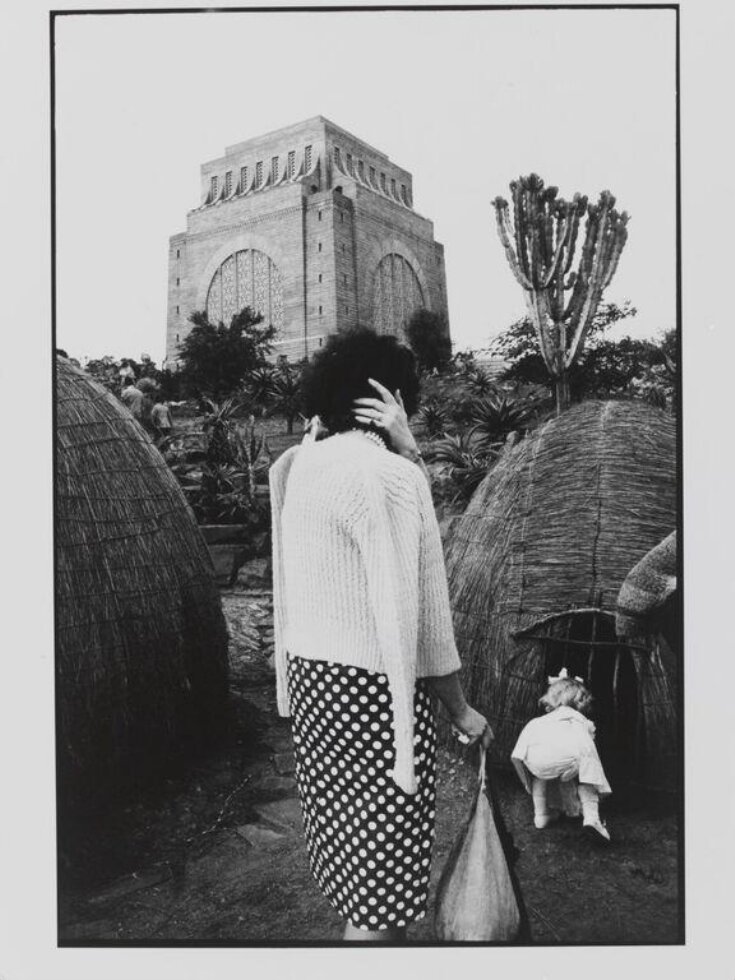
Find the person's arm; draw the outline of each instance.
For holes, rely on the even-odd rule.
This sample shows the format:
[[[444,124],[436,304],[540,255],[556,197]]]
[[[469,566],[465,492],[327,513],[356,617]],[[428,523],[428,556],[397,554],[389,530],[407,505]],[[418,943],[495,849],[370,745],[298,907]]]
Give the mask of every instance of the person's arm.
[[[446,709],[455,730],[467,739],[466,744],[473,744],[480,740],[486,749],[493,739],[493,732],[486,718],[467,703],[461,685],[458,672],[446,675],[426,678],[424,680]]]
[[[286,483],[297,447],[289,447],[271,468],[269,474],[269,484],[271,508],[271,527],[273,582],[274,644],[276,675],[277,703],[279,714],[283,717],[288,717],[290,713],[287,688],[287,653],[284,643],[284,635],[286,623],[285,594],[285,576],[281,527],[281,515],[285,497]]]
[[[431,478],[422,454],[416,445],[415,449],[407,449],[399,453],[401,455],[413,462],[417,465],[423,474],[430,489],[431,487]]]

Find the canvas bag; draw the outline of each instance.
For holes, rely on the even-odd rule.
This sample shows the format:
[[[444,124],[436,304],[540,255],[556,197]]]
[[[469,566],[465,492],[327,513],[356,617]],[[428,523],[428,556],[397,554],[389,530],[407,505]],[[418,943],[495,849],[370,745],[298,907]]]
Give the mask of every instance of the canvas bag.
[[[486,791],[486,750],[481,746],[478,790],[467,821],[461,830],[448,856],[439,881],[435,910],[435,931],[438,939],[446,941],[474,941],[511,942],[518,938],[522,923],[521,912],[491,804]]]

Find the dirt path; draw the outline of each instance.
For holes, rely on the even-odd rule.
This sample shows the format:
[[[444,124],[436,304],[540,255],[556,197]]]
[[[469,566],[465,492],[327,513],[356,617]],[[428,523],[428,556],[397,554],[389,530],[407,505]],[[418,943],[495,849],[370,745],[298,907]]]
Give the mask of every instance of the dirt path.
[[[228,593],[222,596],[231,632],[233,722],[229,739],[214,756],[168,779],[155,796],[94,821],[86,828],[91,844],[63,862],[60,878],[61,943],[111,942],[122,943],[193,941],[199,943],[256,944],[324,942],[341,938],[341,922],[311,879],[302,840],[288,724],[276,715],[273,674],[267,662],[272,648],[272,610],[268,593]],[[513,776],[499,774],[495,783],[505,819],[520,852],[516,868],[528,909],[533,943],[671,943],[679,941],[677,824],[672,810],[649,804],[608,809],[607,818],[615,843],[609,850],[599,850],[583,839],[578,826],[567,822],[536,832],[530,818],[530,801]],[[431,896],[450,845],[467,812],[474,784],[474,767],[440,749],[436,840]],[[412,941],[433,942],[432,907],[427,917],[412,929]]]

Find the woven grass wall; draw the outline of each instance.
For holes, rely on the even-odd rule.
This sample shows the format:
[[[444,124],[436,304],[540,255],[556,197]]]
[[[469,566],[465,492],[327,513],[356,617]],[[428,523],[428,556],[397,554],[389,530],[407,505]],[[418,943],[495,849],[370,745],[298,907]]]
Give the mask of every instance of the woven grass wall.
[[[521,727],[537,713],[537,700],[545,688],[544,661],[538,640],[513,638],[513,634],[548,616],[574,608],[595,607],[614,613],[619,587],[635,563],[676,526],[676,461],[674,420],[663,412],[641,403],[625,401],[588,401],[549,421],[504,455],[477,490],[465,512],[451,522],[446,539],[447,568],[457,642],[463,662],[463,678],[469,701],[487,713],[496,733],[495,759],[506,761]],[[661,728],[663,715],[674,732],[672,678],[666,677],[661,666],[649,662],[635,665],[640,674],[642,699],[651,702],[646,710],[652,725]]]
[[[56,593],[57,745],[61,797],[76,800],[121,786],[164,767],[172,756],[202,744],[221,725],[228,687],[227,631],[207,549],[176,480],[148,436],[116,398],[63,358],[57,360],[57,427],[55,521]]]

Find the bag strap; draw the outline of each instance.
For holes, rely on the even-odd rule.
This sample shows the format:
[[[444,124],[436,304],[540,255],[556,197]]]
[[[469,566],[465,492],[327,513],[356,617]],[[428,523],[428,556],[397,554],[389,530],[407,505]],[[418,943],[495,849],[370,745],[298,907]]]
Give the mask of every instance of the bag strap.
[[[480,747],[480,755],[478,776],[480,784],[479,788],[480,792],[484,792],[486,785],[486,747],[481,742]]]

